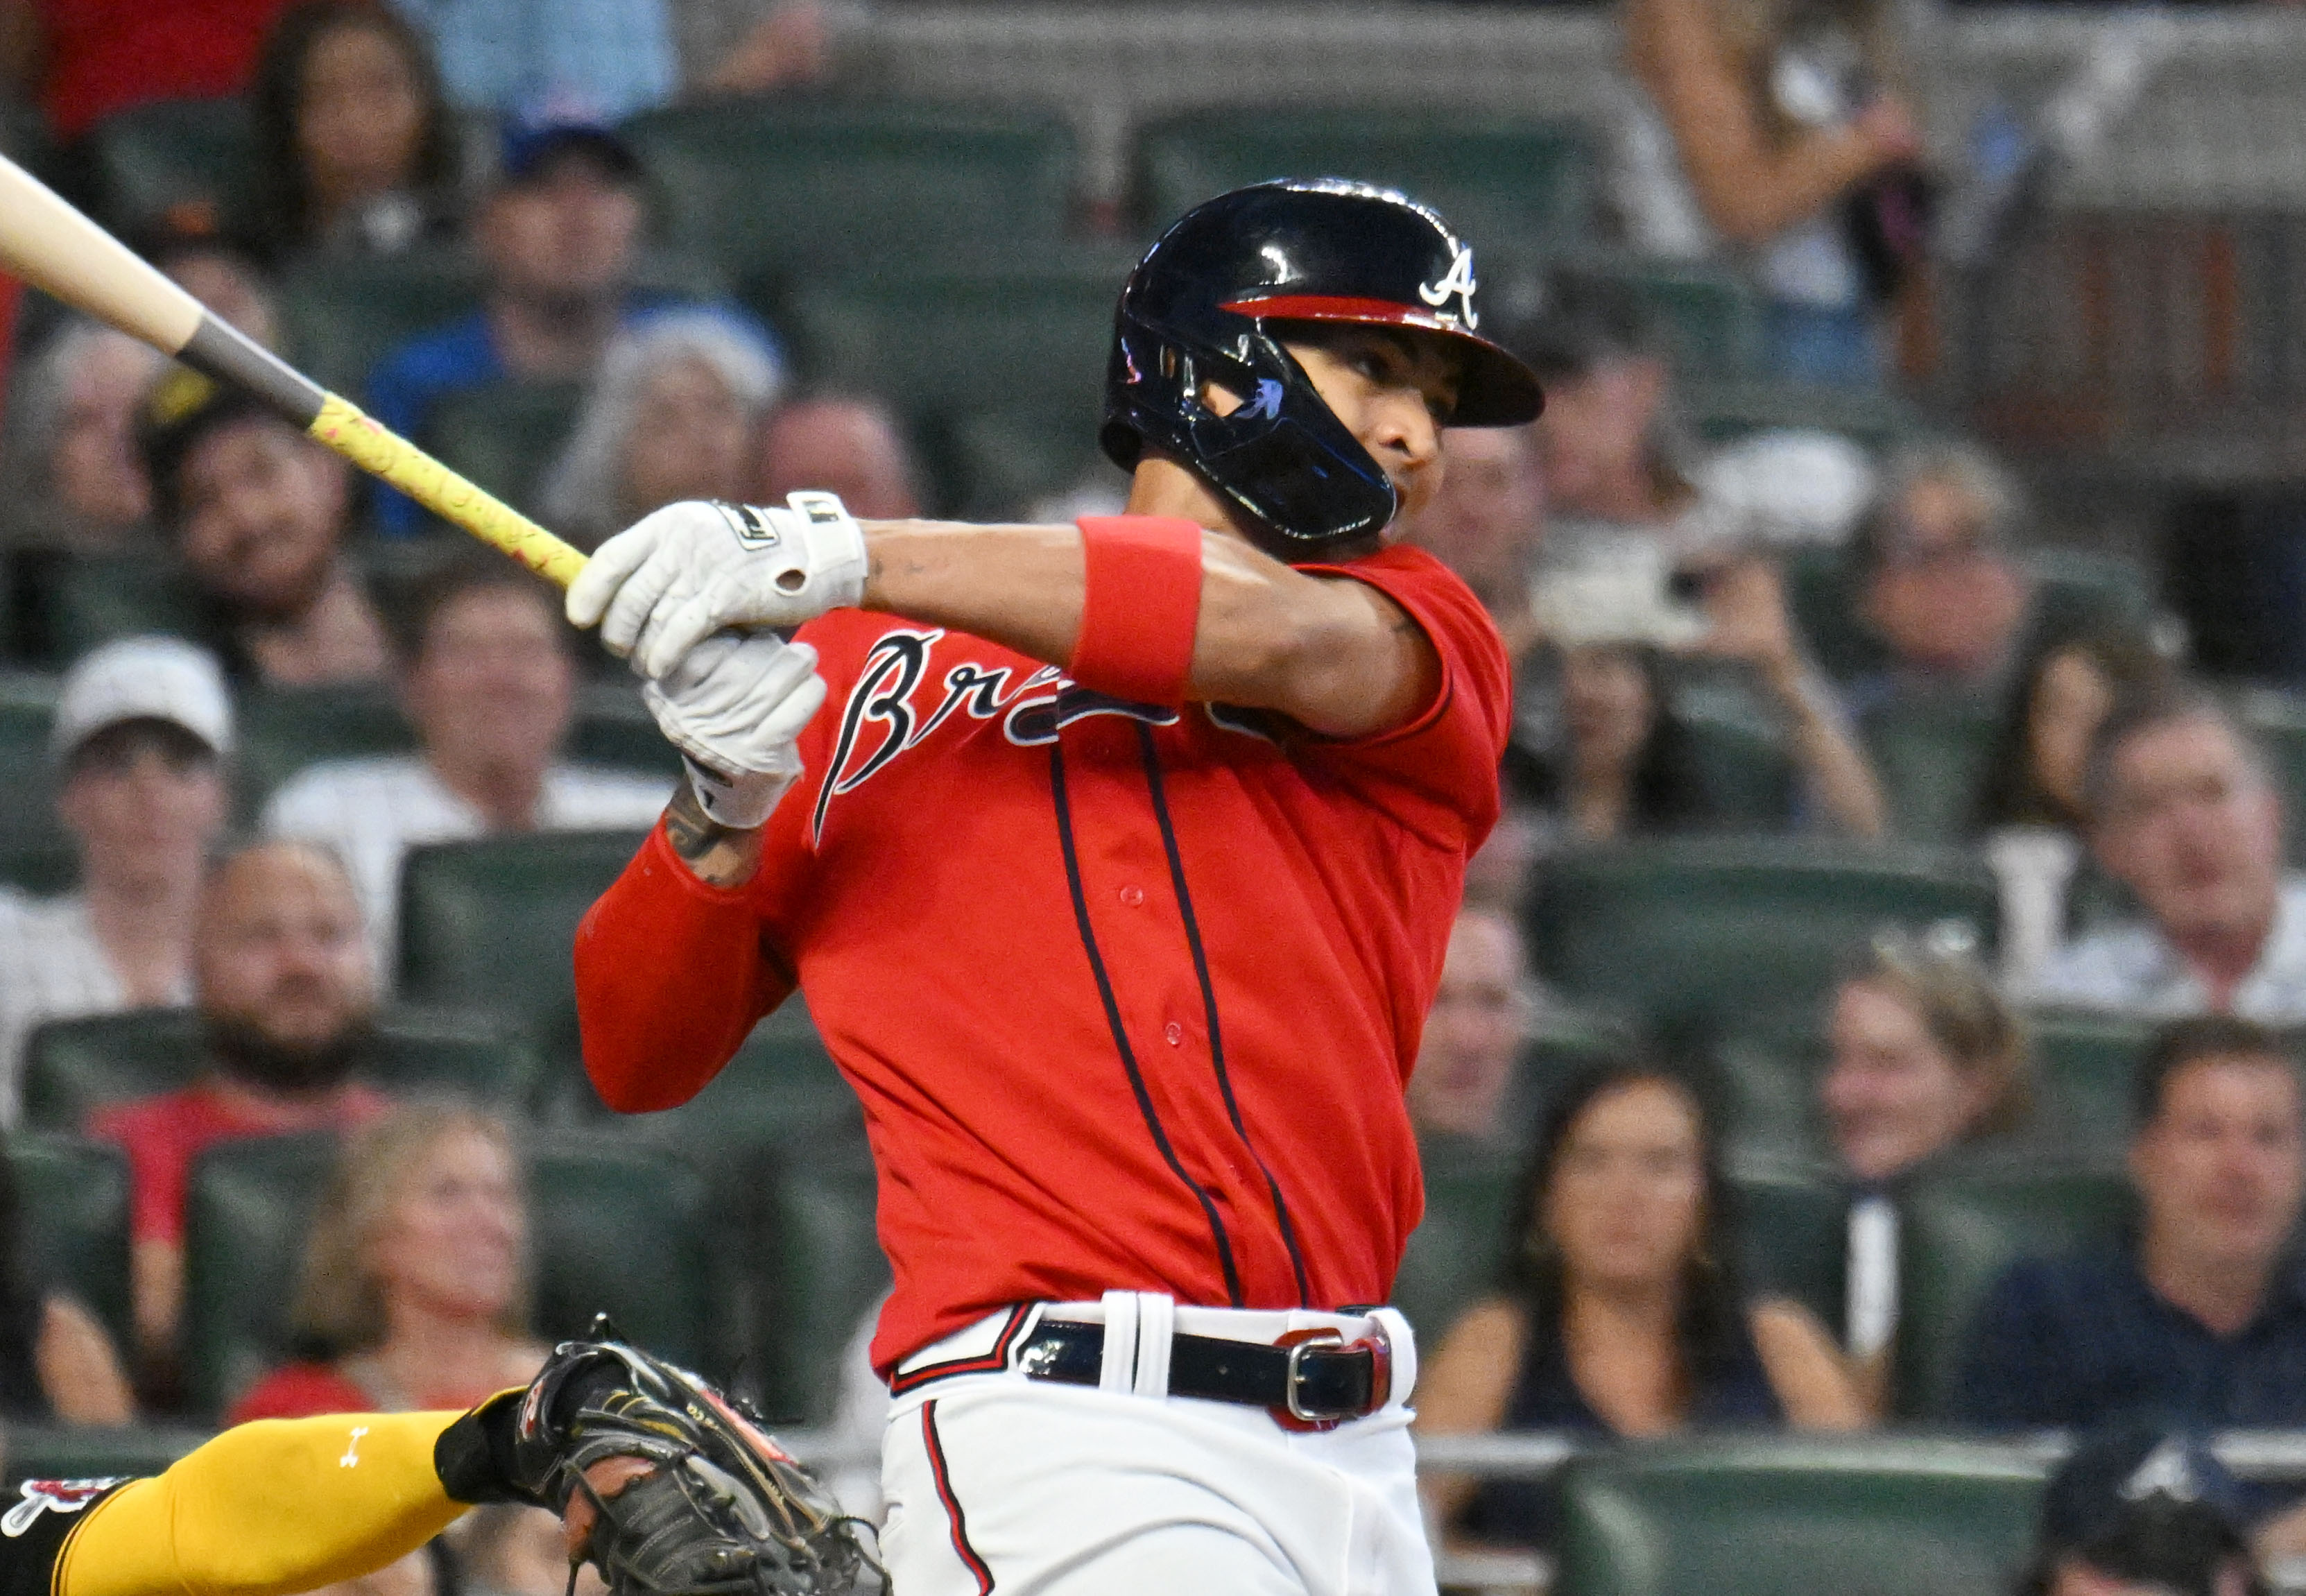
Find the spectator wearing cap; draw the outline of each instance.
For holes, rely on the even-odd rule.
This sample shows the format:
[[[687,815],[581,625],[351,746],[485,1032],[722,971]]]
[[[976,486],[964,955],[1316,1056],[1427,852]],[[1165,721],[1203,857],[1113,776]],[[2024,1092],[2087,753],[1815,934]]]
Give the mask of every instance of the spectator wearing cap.
[[[164,1361],[173,1347],[182,1303],[184,1220],[188,1179],[194,1161],[205,1148],[232,1139],[350,1127],[378,1116],[389,1104],[352,1074],[372,1033],[376,1000],[373,965],[351,880],[335,855],[311,843],[274,840],[245,845],[216,866],[201,893],[193,943],[194,997],[201,1024],[202,1054],[195,1080],[177,1090],[98,1108],[90,1116],[89,1134],[121,1144],[130,1163],[132,1259],[135,1319],[142,1351]]]
[[[752,326],[707,308],[662,311],[620,332],[610,346],[568,445],[545,476],[541,499],[546,520],[563,536],[588,550],[658,508],[684,499],[747,500],[752,434],[784,380],[778,357]]]
[[[226,823],[229,802],[222,764],[233,743],[233,709],[213,658],[178,639],[154,636],[117,640],[87,654],[65,675],[48,741],[58,781],[56,809],[78,853],[81,884],[72,894],[42,900],[0,889],[0,1054],[7,1080],[0,1114],[14,1123],[24,1038],[42,1020],[185,1003],[191,997],[194,920],[206,857]]]
[[[2306,880],[2283,870],[2284,803],[2267,757],[2214,695],[2197,686],[2180,684],[2152,690],[2117,705],[2102,721],[2090,746],[2084,788],[2090,849],[2101,867],[2134,894],[2144,917],[2087,934],[2048,960],[2031,989],[2034,1001],[2174,1016],[2225,1011],[2273,1024],[2306,1020]]]
[[[2083,1428],[2133,1413],[2201,1429],[2306,1424],[2306,1277],[2290,1243],[2306,1194],[2306,1114],[2296,1063],[2276,1036],[2246,1020],[2210,1017],[2177,1022],[2159,1036],[2139,1067],[2133,1088],[2134,1127],[2126,1160],[2139,1213],[2135,1235],[2120,1245],[2016,1263],[1994,1284],[1969,1333],[1952,1410],[1956,1420],[1990,1429]]]
[[[372,944],[382,959],[393,949],[400,864],[409,847],[525,831],[650,827],[671,795],[671,782],[661,778],[577,764],[561,756],[574,710],[575,668],[557,601],[542,585],[507,561],[475,557],[447,565],[419,585],[402,628],[397,683],[401,703],[420,735],[419,754],[321,762],[292,777],[272,798],[263,817],[268,832],[316,841],[336,851],[351,867]]]
[[[833,491],[858,516],[869,519],[910,519],[919,516],[918,470],[895,417],[884,401],[861,396],[817,393],[789,398],[772,410],[758,430],[747,501],[764,505],[782,505],[794,490]]]
[[[2011,552],[2024,516],[2021,500],[2008,475],[1983,448],[1960,441],[1913,446],[1891,459],[1875,507],[1861,525],[1855,548],[1858,618],[1885,647],[1889,657],[1883,669],[1852,684],[1848,696],[1854,710],[1866,715],[1900,701],[1954,699],[1992,707],[2006,693],[2030,605],[2029,577]]]
[[[137,422],[149,391],[167,362],[157,351],[123,333],[73,317],[42,344],[21,371],[8,431],[5,508],[11,542],[85,551],[131,547],[151,514],[150,484],[136,446]]]
[[[382,623],[344,556],[349,481],[345,462],[249,395],[178,368],[163,380],[148,405],[142,443],[158,522],[177,554],[205,635],[235,676],[272,685],[299,686],[372,680],[382,674],[387,656]]]
[[[389,255],[454,236],[460,224],[457,160],[452,122],[428,42],[406,17],[379,0],[303,0],[282,16],[268,39],[249,98],[257,151],[258,223],[267,257],[278,263],[308,255]]]
[[[369,411],[388,427],[422,442],[435,406],[453,396],[508,381],[579,382],[592,380],[619,330],[671,303],[667,295],[643,291],[636,284],[644,218],[639,161],[628,145],[604,124],[549,121],[513,124],[505,136],[499,178],[479,205],[473,233],[487,280],[483,306],[463,319],[417,337],[385,356],[368,380]],[[423,523],[414,504],[388,492],[380,497],[377,517],[383,531],[398,535],[413,534]]]
[[[2043,1499],[2035,1550],[2014,1596],[2269,1596],[2270,1587],[2257,1562],[2250,1538],[2250,1504],[2244,1489],[2195,1436],[2131,1420],[2109,1426],[2087,1436],[2052,1478]]]

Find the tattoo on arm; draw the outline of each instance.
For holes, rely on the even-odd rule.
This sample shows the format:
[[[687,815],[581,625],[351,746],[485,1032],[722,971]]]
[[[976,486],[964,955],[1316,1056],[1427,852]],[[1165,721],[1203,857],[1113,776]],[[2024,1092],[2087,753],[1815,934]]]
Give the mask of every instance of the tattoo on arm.
[[[761,829],[739,830],[721,825],[705,814],[689,782],[684,778],[664,815],[666,835],[675,853],[698,879],[715,887],[732,888],[749,881],[758,868],[762,849]]]

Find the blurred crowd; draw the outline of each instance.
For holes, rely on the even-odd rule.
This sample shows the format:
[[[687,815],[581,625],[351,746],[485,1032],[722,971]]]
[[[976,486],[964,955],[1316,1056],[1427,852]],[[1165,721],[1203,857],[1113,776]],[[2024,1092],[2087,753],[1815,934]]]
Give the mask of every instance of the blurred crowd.
[[[2189,670],[2190,639],[2119,559],[2076,567],[2011,464],[1953,428],[1881,442],[1815,428],[1703,435],[1656,303],[1575,262],[1542,270],[1485,327],[1543,376],[1547,413],[1526,430],[1451,433],[1442,488],[1403,531],[1456,569],[1491,611],[1516,665],[1505,821],[1473,867],[1408,1096],[1436,1201],[1403,1269],[1403,1298],[1427,1344],[1418,1403],[1427,1431],[1653,1436],[1716,1426],[1849,1431],[1922,1416],[1977,1430],[2306,1428],[2306,1284],[2292,1244],[2306,1191],[2306,1111],[2292,1028],[2306,1025],[2306,881],[2289,868],[2294,794],[2262,704]],[[61,1023],[159,1008],[192,1015],[160,1089],[91,1104],[76,1130],[125,1154],[130,1181],[130,1311],[108,1325],[0,1225],[0,1409],[17,1418],[99,1426],[194,1412],[184,1381],[188,1183],[205,1152],[247,1139],[327,1131],[344,1140],[308,1225],[276,1363],[237,1382],[230,1417],[461,1404],[526,1377],[542,1348],[534,1253],[519,1114],[382,1085],[375,1065],[403,955],[401,866],[410,849],[467,839],[646,827],[670,792],[662,760],[629,769],[571,753],[580,700],[629,687],[561,622],[553,593],[454,536],[260,407],[104,329],[28,303],[0,441],[19,653],[58,667],[44,750],[69,890],[0,890],[0,1122],[20,1126],[24,1062]],[[453,251],[478,273],[478,305],[378,351],[361,397],[397,431],[426,439],[512,383],[574,385],[582,397],[530,471],[541,518],[587,549],[661,504],[832,488],[861,516],[902,518],[944,499],[900,394],[810,387],[775,320],[670,259],[652,235],[646,168],[620,120],[677,101],[837,87],[855,11],[815,0],[202,0],[158,6],[0,0],[0,73],[41,125],[58,183],[92,185],[90,133],[149,103],[239,94],[255,139],[244,215],[192,208],[155,218],[137,247],[251,337],[283,342],[282,281],[305,265]],[[1892,383],[1931,197],[1909,61],[1887,1],[1625,0],[1620,242],[1653,259],[1732,260],[1754,286],[1772,380],[1841,391]],[[1831,981],[1771,1020],[1808,1062],[1780,1117],[1808,1125],[1803,1178],[1830,1204],[1834,1290],[1790,1290],[1747,1243],[1758,1144],[1724,1102],[1730,1028],[1660,1025],[1547,981],[1534,929],[1561,860],[1760,836],[1823,859],[1921,849],[1992,879],[1990,924],[1889,923],[1841,948]],[[2069,1165],[2120,1185],[2119,1223],[2100,1234],[2038,1227],[1960,1311],[1946,1393],[1919,1405],[1900,1252],[1917,1192]],[[389,700],[409,745],[250,772],[241,733],[266,696],[337,689]],[[565,1578],[545,1524],[494,1508],[474,1516],[452,1561],[428,1552],[372,1583],[545,1594]],[[2046,1087],[2041,1025],[2081,1011],[2139,1028],[2119,1066],[2127,1125],[2093,1141]],[[1543,1482],[1431,1477],[1433,1519],[1453,1546],[1548,1547],[1557,1508]],[[2216,1482],[2213,1550],[2306,1551],[2298,1494]],[[58,595],[135,567],[131,625],[99,641],[64,626]],[[2087,1467],[2066,1498],[2068,1549],[2113,1532]],[[1041,515],[1116,508],[1119,479],[1089,475]],[[871,1435],[869,1390],[845,1421]]]

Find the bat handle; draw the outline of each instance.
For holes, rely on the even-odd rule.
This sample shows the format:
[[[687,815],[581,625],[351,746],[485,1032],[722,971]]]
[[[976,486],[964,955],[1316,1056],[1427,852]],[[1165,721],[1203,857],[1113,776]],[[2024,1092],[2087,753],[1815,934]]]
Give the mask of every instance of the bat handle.
[[[329,393],[308,429],[312,436],[364,471],[559,586],[566,588],[587,563],[584,553],[387,429],[340,397]]]

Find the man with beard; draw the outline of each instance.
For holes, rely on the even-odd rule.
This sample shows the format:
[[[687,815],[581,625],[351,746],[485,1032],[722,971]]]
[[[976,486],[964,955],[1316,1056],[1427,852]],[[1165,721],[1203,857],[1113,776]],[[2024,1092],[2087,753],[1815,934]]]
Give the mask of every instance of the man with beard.
[[[350,490],[344,463],[244,391],[223,388],[180,367],[163,379],[149,401],[141,440],[151,483],[156,517],[180,560],[193,623],[237,677],[270,685],[298,686],[374,679],[386,666],[385,634],[372,604],[351,570],[343,550]]]
[[[195,932],[193,976],[207,1049],[206,1068],[192,1084],[180,1090],[100,1109],[90,1118],[89,1131],[124,1146],[131,1162],[134,1306],[139,1342],[147,1354],[164,1357],[174,1343],[182,1301],[184,1215],[189,1171],[201,1151],[225,1139],[354,1126],[384,1112],[387,1099],[348,1076],[372,1024],[375,999],[372,967],[353,883],[336,857],[309,843],[267,841],[230,854],[211,875],[203,892]]]

